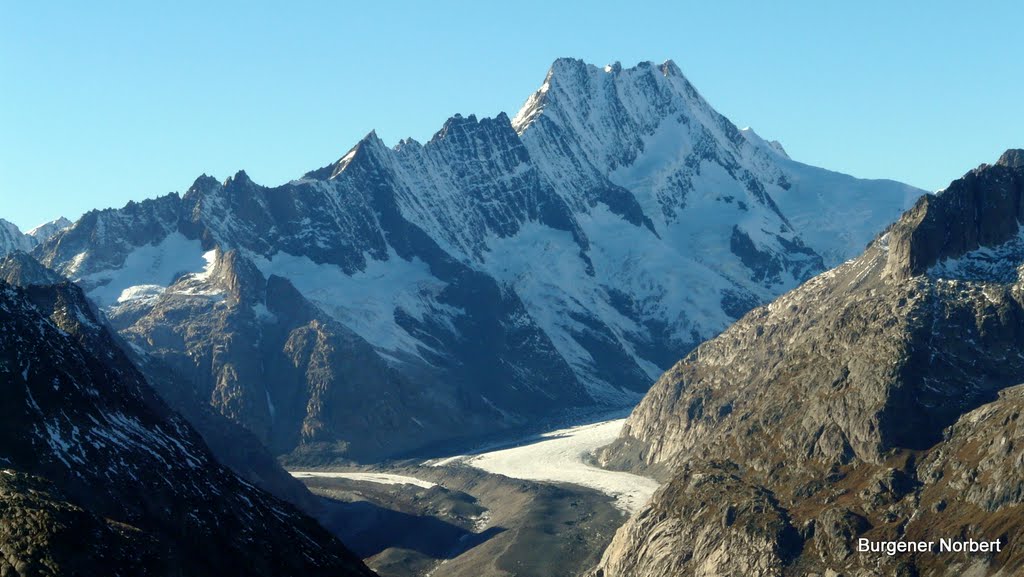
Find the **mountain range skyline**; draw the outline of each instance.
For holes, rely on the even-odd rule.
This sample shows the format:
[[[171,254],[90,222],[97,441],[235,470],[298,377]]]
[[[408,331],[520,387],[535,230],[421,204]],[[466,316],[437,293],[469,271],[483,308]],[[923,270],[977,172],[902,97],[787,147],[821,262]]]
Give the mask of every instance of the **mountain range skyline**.
[[[501,110],[512,116],[539,79],[537,75],[559,56],[581,57],[597,65],[673,59],[711,102],[740,126],[750,126],[809,163],[866,178],[892,178],[929,190],[938,189],[977,159],[992,158],[1013,145],[1021,121],[995,111],[1013,109],[1009,95],[1021,92],[1018,78],[1001,72],[1002,47],[1012,38],[1015,4],[998,5],[999,19],[957,6],[887,6],[884,20],[869,6],[798,9],[794,6],[753,7],[736,4],[679,6],[654,1],[615,15],[616,34],[594,35],[611,25],[601,10],[578,11],[566,6],[523,6],[532,15],[515,18],[515,35],[490,6],[470,13],[452,6],[408,7],[402,17],[384,17],[384,8],[313,6],[282,16],[259,6],[236,12],[227,7],[174,6],[155,17],[149,9],[65,8],[54,16],[23,5],[6,10],[0,44],[0,68],[11,82],[0,98],[0,213],[25,230],[63,214],[73,220],[90,208],[114,207],[184,187],[200,172],[224,178],[243,168],[257,181],[277,185],[303,174],[310,160],[326,162],[374,128],[388,146],[408,136],[425,141],[454,112],[492,118]],[[965,47],[943,40],[960,26],[980,25],[987,31]],[[543,33],[544,43],[517,43],[517,36]],[[194,26],[193,12],[217,29]],[[46,177],[55,164],[62,167],[58,181]],[[267,41],[257,48],[250,40],[257,36]],[[458,35],[429,32],[457,29]]]
[[[81,214],[51,214],[47,212],[42,220],[36,222],[17,218],[17,212],[10,212],[7,206],[0,205],[0,210],[8,209],[5,213],[0,211],[0,221],[12,224],[23,234],[35,237],[48,236],[78,220],[85,213],[93,210],[116,209],[128,204],[155,198],[163,194],[142,191],[128,195],[123,204],[92,204],[78,200],[79,204],[86,207]],[[353,138],[352,142],[361,142],[371,137],[387,148],[396,150],[408,143],[425,143],[435,138],[445,130],[448,121],[441,121],[422,137],[406,136],[388,140],[381,137],[378,128],[371,128],[366,132]],[[250,176],[261,171],[259,166],[238,166],[219,174],[214,171],[192,171],[191,176],[174,185],[168,192],[185,193],[184,183],[192,182],[198,174],[224,181],[240,171]],[[633,66],[625,66],[618,60],[603,65],[596,62],[587,62],[591,66],[608,70],[625,68],[631,70],[643,65],[657,66],[670,65],[676,68],[680,76],[690,82],[688,78],[673,58],[660,63],[652,60],[642,60]],[[505,111],[500,111],[490,116],[454,111],[446,119],[466,117],[494,120],[503,116],[510,118],[523,116],[530,106],[530,97],[523,100],[515,115]],[[768,134],[762,134],[753,126],[743,126],[742,130],[771,144],[788,156],[786,143]],[[260,180],[270,186],[284,185],[302,179],[312,168],[307,162],[301,170],[277,182]],[[586,62],[587,60],[571,57],[561,57],[554,60],[555,64],[564,61]],[[75,199],[62,198],[65,205],[74,204]],[[703,93],[696,88],[698,97],[703,98]],[[914,186],[910,182],[891,179]],[[916,187],[925,190],[932,190],[927,187]],[[883,176],[878,180],[891,180]],[[860,175],[852,175],[861,178],[866,178]],[[29,245],[22,249],[31,249]]]

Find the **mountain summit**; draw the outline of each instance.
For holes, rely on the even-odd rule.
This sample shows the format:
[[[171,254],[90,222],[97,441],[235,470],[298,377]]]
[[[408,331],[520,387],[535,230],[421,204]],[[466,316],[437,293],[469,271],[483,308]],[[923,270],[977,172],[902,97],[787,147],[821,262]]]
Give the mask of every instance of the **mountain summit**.
[[[186,192],[87,215],[33,252],[42,262],[79,282],[129,342],[178,370],[220,411],[248,427],[276,451],[317,450],[367,460],[455,437],[509,427],[572,408],[631,404],[675,360],[753,308],[857,253],[923,192],[892,181],[867,181],[800,164],[750,131],[741,131],[706,102],[673,63],[599,67],[560,58],[514,119],[454,116],[424,145],[409,139],[390,149],[372,132],[335,162],[279,187],[262,187],[241,173],[223,182],[203,176]]]

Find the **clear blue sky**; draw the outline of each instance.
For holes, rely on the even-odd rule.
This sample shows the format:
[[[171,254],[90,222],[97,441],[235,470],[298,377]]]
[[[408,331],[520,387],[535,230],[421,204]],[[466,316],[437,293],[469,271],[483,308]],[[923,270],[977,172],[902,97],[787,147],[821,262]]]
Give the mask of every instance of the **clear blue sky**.
[[[1024,68],[1020,35],[1024,2],[681,2],[571,2],[521,0],[513,3],[431,1],[331,2],[23,2],[0,0],[0,216],[26,228],[62,214],[76,219],[82,212],[185,189],[203,172],[222,178],[242,168],[261,184],[276,185],[336,159],[372,128],[390,145],[406,135],[425,141],[452,113],[512,114],[539,84],[556,56],[580,57],[594,64],[674,59],[712,105],[740,126],[751,125],[764,137],[779,139],[795,159],[863,177],[889,177],[933,190],[1009,147],[1024,147]]]

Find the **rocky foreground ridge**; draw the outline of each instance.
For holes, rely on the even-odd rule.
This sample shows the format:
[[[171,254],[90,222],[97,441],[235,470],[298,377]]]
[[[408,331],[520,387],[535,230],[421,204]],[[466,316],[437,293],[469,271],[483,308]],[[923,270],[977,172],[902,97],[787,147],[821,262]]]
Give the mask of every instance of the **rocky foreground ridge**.
[[[600,454],[608,465],[653,472],[667,481],[650,503],[618,532],[593,577],[704,575],[766,576],[1016,575],[1024,571],[1024,475],[1022,465],[1024,383],[1024,240],[1024,151],[1010,150],[993,165],[982,165],[937,194],[923,197],[858,258],[818,276],[766,306],[754,309],[720,336],[704,344],[665,373],[630,416],[619,440]],[[874,541],[998,540],[1001,552],[884,554],[856,552],[861,537]]]
[[[0,405],[0,574],[6,576],[133,575],[330,575],[373,576],[372,572],[315,521],[288,504],[246,482],[218,462],[193,428],[157,396],[100,322],[81,290],[73,284],[32,284],[29,280],[55,280],[24,254],[17,262],[5,261],[3,269],[8,280],[0,280],[0,386],[4,400]],[[24,288],[10,285],[12,278],[27,283]]]

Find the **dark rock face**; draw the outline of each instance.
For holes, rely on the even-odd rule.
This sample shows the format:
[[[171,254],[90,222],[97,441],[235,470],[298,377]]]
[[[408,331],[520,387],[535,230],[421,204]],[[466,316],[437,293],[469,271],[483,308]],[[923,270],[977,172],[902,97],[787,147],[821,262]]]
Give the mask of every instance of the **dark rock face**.
[[[778,281],[786,270],[787,264],[776,255],[760,251],[748,234],[740,230],[738,226],[734,226],[730,240],[730,249],[753,274],[753,278],[759,282],[767,282]],[[798,275],[802,278],[811,273],[822,269],[823,265],[820,257],[799,242],[791,242],[782,237],[777,237],[778,241],[790,249],[790,254],[806,254],[808,258],[804,268],[799,269]]]
[[[185,192],[88,215],[33,251],[36,258],[81,285],[127,341],[182,378],[222,414],[242,425],[278,453],[299,452],[303,457],[375,460],[444,439],[483,433],[582,407],[631,405],[678,358],[746,312],[860,249],[921,192],[897,183],[859,180],[796,163],[749,131],[741,131],[704,101],[674,64],[597,68],[574,60],[559,60],[515,119],[453,116],[425,145],[408,139],[390,149],[372,132],[335,162],[279,187],[260,187],[242,171],[222,183],[204,174]],[[809,214],[833,224],[823,227],[808,223]]]
[[[104,519],[67,501],[45,480],[4,468],[0,472],[0,543],[4,553],[0,561],[0,575],[81,576],[95,575],[99,570],[108,575],[140,575],[157,574],[152,568],[167,565],[167,560],[163,558],[157,542],[135,528]]]
[[[1010,150],[993,166],[984,165],[954,182],[941,194],[924,196],[915,206],[890,232],[890,255],[886,271],[900,279],[922,274],[941,260],[960,256],[982,246],[993,247],[1004,244],[1018,233],[1018,224],[1024,217],[1024,178],[1019,161],[1023,153],[1019,150]]]
[[[51,222],[46,223],[24,233],[14,224],[0,218],[0,257],[19,251],[24,252],[30,251],[53,236],[71,226],[71,222],[62,217]]]
[[[373,575],[354,556],[310,518],[290,506],[247,483],[215,461],[200,437],[183,418],[171,410],[152,390],[95,317],[80,290],[72,284],[15,288],[0,280],[0,375],[5,401],[0,407],[0,466],[4,467],[3,496],[4,573],[52,575],[114,573],[148,575]],[[40,477],[53,485],[40,485]]]
[[[0,260],[0,278],[10,284],[16,286],[45,285],[61,284],[66,281],[64,277],[45,267],[28,254],[21,251],[15,251]]]
[[[1016,574],[1024,564],[1024,527],[1020,518],[1021,477],[1014,451],[1024,362],[1018,353],[1024,338],[1024,294],[1018,273],[1008,280],[1002,268],[1016,271],[1024,259],[1014,247],[1019,233],[1017,211],[1024,169],[999,164],[974,170],[937,196],[924,198],[859,258],[815,278],[767,306],[753,310],[720,336],[702,345],[665,374],[630,416],[619,440],[600,454],[606,464],[652,471],[667,483],[618,534],[594,575],[803,575],[807,574],[906,575]],[[855,552],[856,538],[876,540],[1000,539],[1005,545],[1000,554],[952,557],[932,554],[890,556]],[[740,493],[758,490],[774,500],[757,510],[754,522],[733,526],[717,520],[737,516],[728,491]],[[741,541],[747,545],[730,545],[731,557],[690,546],[702,534],[717,534],[719,542]],[[723,493],[715,497],[693,483],[691,471],[718,470]],[[1018,260],[986,268],[993,255]]]
[[[456,434],[468,427],[484,430],[486,414],[494,410],[484,405],[463,407],[458,388],[440,378],[441,372],[422,372],[418,382],[432,386],[412,386],[410,379],[386,363],[367,342],[307,301],[287,279],[273,275],[265,280],[247,259],[234,252],[220,256],[211,279],[201,282],[185,277],[152,302],[125,305],[109,310],[110,317],[126,339],[149,349],[159,362],[194,385],[199,398],[206,398],[221,413],[245,425],[275,452],[289,452],[302,445],[302,459],[322,459],[339,453],[353,459],[372,460],[389,451],[400,451]],[[486,331],[473,345],[491,345],[479,353],[474,367],[483,367],[497,349]],[[457,382],[475,383],[471,372]],[[449,374],[458,375],[467,369],[455,366]],[[498,402],[515,403],[489,392]],[[412,327],[417,320],[410,317],[402,321]],[[415,419],[408,418],[413,407]]]
[[[953,507],[966,510],[977,508],[994,515],[992,519],[983,519],[986,524],[995,524],[999,512],[1010,513],[1024,503],[1024,479],[1021,475],[1022,456],[1018,449],[1022,440],[1021,410],[1024,405],[1024,387],[1018,386],[1001,391],[998,399],[970,413],[949,429],[944,443],[922,461],[919,470],[923,484],[922,497],[928,516],[938,524],[946,511]],[[921,529],[927,529],[929,524],[923,522],[917,525]],[[960,499],[950,500],[948,495],[959,494]]]

